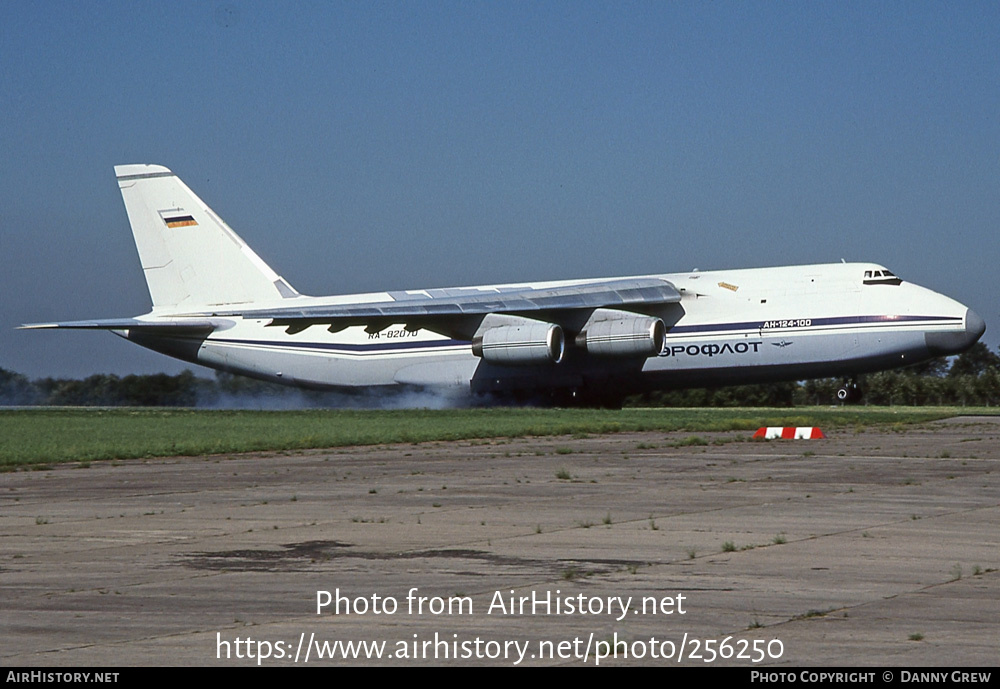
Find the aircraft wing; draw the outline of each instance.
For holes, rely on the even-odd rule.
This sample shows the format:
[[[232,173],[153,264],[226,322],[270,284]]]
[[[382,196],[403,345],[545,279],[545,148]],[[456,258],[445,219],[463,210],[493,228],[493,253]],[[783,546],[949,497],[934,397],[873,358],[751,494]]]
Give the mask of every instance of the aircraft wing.
[[[506,314],[530,317],[534,314],[573,313],[605,308],[640,312],[680,301],[681,295],[671,282],[655,277],[613,279],[535,288],[523,286],[457,288],[391,293],[390,300],[376,302],[294,306],[213,312],[209,314],[160,320],[129,318],[24,324],[19,329],[54,329],[58,328],[138,331],[163,335],[206,334],[233,326],[225,316],[270,319],[272,325],[289,327],[296,330],[315,324],[329,324],[332,331],[354,325],[378,326],[402,322],[443,332],[464,331],[468,325],[456,323],[471,318],[477,323],[488,314]]]
[[[246,318],[273,319],[273,325],[287,325],[291,326],[326,323],[337,325],[365,324],[371,321],[394,322],[416,322],[440,319],[444,317],[483,316],[490,314],[512,314],[529,316],[534,312],[553,312],[605,308],[639,311],[681,301],[681,294],[672,283],[659,277],[611,279],[585,283],[536,288],[524,287],[466,288],[424,291],[417,293],[394,293],[392,301],[276,308],[241,311],[240,315]]]

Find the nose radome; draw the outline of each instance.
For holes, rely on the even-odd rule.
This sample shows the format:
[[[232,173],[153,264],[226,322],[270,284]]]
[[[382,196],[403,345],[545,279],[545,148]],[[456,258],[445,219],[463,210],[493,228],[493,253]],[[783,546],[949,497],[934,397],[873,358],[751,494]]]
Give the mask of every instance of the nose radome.
[[[967,350],[984,334],[986,327],[984,320],[973,310],[967,309],[965,316],[965,331],[953,332],[933,332],[925,334],[925,344],[934,356],[940,356],[958,354]]]
[[[970,346],[980,339],[985,332],[986,326],[985,322],[974,310],[968,309],[966,313],[966,333],[969,339],[968,346]]]

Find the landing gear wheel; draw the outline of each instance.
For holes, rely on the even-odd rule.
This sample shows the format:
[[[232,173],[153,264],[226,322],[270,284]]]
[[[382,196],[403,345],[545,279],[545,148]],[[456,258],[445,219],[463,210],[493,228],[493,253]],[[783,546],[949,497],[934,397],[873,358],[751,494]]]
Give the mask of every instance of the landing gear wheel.
[[[837,390],[837,399],[842,403],[851,404],[860,402],[863,396],[862,392],[855,382],[847,383]]]

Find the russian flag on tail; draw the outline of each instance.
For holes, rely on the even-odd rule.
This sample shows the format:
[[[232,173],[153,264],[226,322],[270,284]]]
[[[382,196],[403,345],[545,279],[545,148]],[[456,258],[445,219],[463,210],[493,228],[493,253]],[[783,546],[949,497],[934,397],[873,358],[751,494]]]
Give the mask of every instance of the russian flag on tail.
[[[761,427],[754,433],[753,438],[757,438],[772,439],[776,438],[791,439],[822,439],[826,437],[818,427]]]

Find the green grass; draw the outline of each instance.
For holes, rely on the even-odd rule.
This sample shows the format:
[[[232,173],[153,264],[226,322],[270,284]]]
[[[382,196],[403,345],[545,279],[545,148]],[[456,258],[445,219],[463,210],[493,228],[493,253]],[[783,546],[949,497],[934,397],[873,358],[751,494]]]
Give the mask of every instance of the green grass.
[[[999,412],[966,408],[839,408],[820,407],[787,409],[747,408],[707,409],[627,409],[619,411],[546,409],[371,410],[228,411],[134,408],[49,408],[0,410],[0,470],[55,463],[181,455],[199,455],[488,438],[593,434],[636,431],[687,432],[751,431],[761,426],[794,425],[817,425],[826,430],[864,425],[925,422],[958,414]]]

